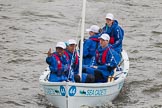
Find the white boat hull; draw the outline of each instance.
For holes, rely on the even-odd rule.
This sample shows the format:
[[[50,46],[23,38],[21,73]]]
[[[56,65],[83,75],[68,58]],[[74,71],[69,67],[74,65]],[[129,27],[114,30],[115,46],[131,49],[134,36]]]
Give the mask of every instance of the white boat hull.
[[[126,52],[124,50],[122,53],[122,57],[124,61],[121,67],[122,67],[123,71],[117,71],[117,75],[118,79],[111,82],[105,83],[81,83],[63,82],[48,82],[47,78],[50,72],[48,68],[47,69],[40,77],[40,83],[48,100],[54,105],[57,107],[62,108],[80,108],[82,105],[95,106],[101,105],[110,101],[114,100],[117,96],[122,88],[124,83],[124,81],[128,73],[129,67],[129,60]]]

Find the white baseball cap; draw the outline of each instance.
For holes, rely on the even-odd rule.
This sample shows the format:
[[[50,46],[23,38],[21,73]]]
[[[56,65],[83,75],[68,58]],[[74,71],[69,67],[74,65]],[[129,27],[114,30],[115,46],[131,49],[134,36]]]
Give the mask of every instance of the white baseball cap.
[[[95,33],[99,33],[99,29],[100,29],[97,25],[93,25],[88,29],[85,30],[89,32],[90,32],[90,31]]]
[[[57,42],[56,47],[60,47],[61,48],[66,49],[66,46],[64,42]]]
[[[111,20],[114,20],[114,15],[111,13],[107,13],[106,15],[106,19],[107,18]]]
[[[110,40],[110,36],[107,34],[103,34],[98,38],[101,39],[109,41]]]
[[[70,45],[71,44],[75,44],[76,46],[77,42],[73,39],[69,39],[67,43]]]

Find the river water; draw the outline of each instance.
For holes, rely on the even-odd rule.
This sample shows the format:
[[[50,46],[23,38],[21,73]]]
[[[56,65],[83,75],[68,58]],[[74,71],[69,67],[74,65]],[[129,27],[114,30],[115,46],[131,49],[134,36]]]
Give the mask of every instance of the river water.
[[[45,61],[46,55],[44,54],[50,48],[54,49],[55,45],[57,41],[65,41],[71,38],[76,38],[80,33],[78,28],[81,17],[82,0],[0,0],[0,73],[0,108],[56,108],[48,102],[45,97],[43,91],[41,91],[39,84],[39,77],[42,72],[47,66]],[[125,31],[125,34],[123,46],[128,53],[130,61],[130,70],[122,91],[117,98],[111,103],[109,102],[104,105],[96,107],[97,108],[148,108],[162,108],[162,33],[162,0],[92,0],[88,0],[87,3],[85,28],[87,28],[93,24],[97,24],[101,27],[104,26],[106,13],[111,12],[119,22]],[[88,35],[85,31],[85,36],[89,36]]]

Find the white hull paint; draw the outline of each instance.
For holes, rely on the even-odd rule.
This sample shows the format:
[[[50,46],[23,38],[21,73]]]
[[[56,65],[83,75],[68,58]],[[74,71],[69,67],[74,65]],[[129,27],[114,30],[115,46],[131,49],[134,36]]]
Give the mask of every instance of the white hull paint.
[[[126,52],[124,50],[122,53],[122,57],[124,61],[121,67],[124,70],[122,71],[118,71],[116,72],[118,79],[115,80],[111,82],[103,83],[81,83],[63,82],[48,82],[48,80],[47,79],[50,72],[48,68],[44,71],[40,77],[39,82],[40,80],[40,85],[41,85],[47,98],[51,103],[57,107],[62,108],[79,108],[83,105],[93,106],[100,105],[101,105],[110,101],[114,100],[118,95],[123,86],[124,82],[125,79],[128,73],[129,67],[129,60]]]

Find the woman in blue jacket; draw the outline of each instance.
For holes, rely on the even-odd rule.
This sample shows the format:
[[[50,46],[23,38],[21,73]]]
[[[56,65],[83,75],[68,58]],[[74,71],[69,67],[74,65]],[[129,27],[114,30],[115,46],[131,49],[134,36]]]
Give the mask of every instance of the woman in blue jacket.
[[[118,25],[118,21],[116,20],[114,20],[114,18],[113,14],[109,13],[106,15],[106,24],[104,27],[103,26],[102,33],[106,33],[110,36],[110,40],[109,42],[112,46],[112,48],[120,54],[122,50],[122,43],[124,35],[124,30]]]

